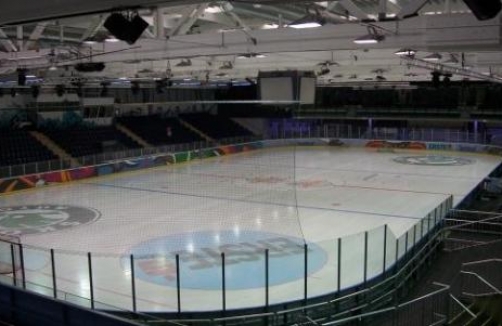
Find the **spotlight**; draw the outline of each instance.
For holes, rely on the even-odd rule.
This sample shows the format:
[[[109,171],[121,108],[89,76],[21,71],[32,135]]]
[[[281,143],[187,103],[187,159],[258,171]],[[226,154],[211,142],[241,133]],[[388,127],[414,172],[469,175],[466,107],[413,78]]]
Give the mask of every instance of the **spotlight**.
[[[298,29],[315,28],[320,27],[326,24],[326,19],[323,18],[320,14],[321,13],[311,14],[313,13],[308,13],[307,15],[289,24],[288,27]]]
[[[408,49],[404,48],[406,49],[401,49],[393,53],[399,56],[412,57],[414,57],[416,53],[416,51],[412,49]]]
[[[144,31],[148,27],[148,23],[144,20],[136,13],[131,16],[126,17],[124,14],[118,13],[113,13],[106,19],[103,25],[110,33],[118,39],[126,42],[131,45],[135,43],[139,38]]]

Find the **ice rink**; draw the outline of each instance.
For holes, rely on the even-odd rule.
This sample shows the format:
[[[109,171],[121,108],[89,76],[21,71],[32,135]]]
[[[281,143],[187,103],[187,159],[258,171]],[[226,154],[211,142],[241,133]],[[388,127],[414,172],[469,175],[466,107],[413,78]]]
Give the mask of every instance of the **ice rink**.
[[[49,248],[54,250],[58,297],[81,303],[91,296],[87,252],[91,253],[94,300],[125,309],[132,309],[131,253],[135,260],[134,268],[137,309],[144,311],[177,311],[176,254],[180,258],[181,311],[222,309],[222,259],[225,259],[225,303],[227,309],[265,305],[265,249],[269,249],[269,304],[303,298],[305,243],[308,255],[308,296],[315,296],[356,285],[381,273],[426,233],[426,229],[412,230],[425,217],[432,228],[433,216],[428,214],[453,194],[455,205],[501,162],[499,157],[479,154],[416,151],[382,152],[360,148],[318,147],[290,148],[261,150],[142,171],[97,178],[0,197],[0,229],[19,236],[24,246],[27,288],[44,293],[52,294],[52,269]],[[8,261],[8,255],[2,254],[2,261]],[[413,236],[404,237],[411,228]],[[367,261],[364,255],[365,246],[368,250]],[[364,231],[368,232],[366,245]]]

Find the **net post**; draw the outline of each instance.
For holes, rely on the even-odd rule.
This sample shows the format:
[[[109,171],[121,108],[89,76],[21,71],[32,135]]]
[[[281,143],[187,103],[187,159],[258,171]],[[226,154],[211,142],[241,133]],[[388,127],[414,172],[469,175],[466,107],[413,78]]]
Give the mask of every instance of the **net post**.
[[[269,248],[265,249],[265,306],[267,311],[268,311],[269,305],[269,249],[267,249]]]
[[[13,281],[13,285],[16,286],[17,284],[16,267],[15,255],[14,244],[12,243],[10,243],[11,258],[12,264]]]
[[[226,310],[226,291],[225,272],[225,254],[223,251],[221,254],[222,276],[222,310],[224,314]]]
[[[384,239],[383,262],[383,268],[382,272],[385,273],[386,268],[386,264],[387,252],[386,253],[387,247],[387,238],[388,226],[386,223],[384,226]]]
[[[136,312],[137,310],[136,292],[135,277],[135,276],[134,255],[132,253],[130,256],[130,260],[131,280],[131,288],[132,300],[132,304],[133,312]]]
[[[177,296],[177,309],[179,315],[181,312],[181,299],[180,274],[180,261],[179,254],[176,254],[175,259],[176,259],[175,264],[176,262],[176,276]]]
[[[51,266],[52,277],[53,287],[53,296],[56,300],[57,298],[57,280],[56,282],[57,277],[56,275],[55,260],[54,249],[51,248],[50,250]]]
[[[24,257],[23,248],[22,244],[19,244],[20,258],[21,270],[22,280],[22,288],[25,289],[26,289],[26,281],[25,274]]]
[[[90,289],[90,293],[91,309],[95,309],[94,300],[93,279],[92,274],[92,262],[91,253],[89,252],[87,253],[88,263],[89,281]]]
[[[342,239],[340,238],[339,237],[337,241],[338,243],[338,248],[337,267],[337,291],[340,292],[341,288],[341,255],[342,243]]]
[[[304,301],[305,305],[307,304],[308,292],[308,245],[306,242],[304,245]]]
[[[365,231],[364,236],[364,270],[363,281],[366,286],[367,281],[367,277],[368,261],[368,231]]]

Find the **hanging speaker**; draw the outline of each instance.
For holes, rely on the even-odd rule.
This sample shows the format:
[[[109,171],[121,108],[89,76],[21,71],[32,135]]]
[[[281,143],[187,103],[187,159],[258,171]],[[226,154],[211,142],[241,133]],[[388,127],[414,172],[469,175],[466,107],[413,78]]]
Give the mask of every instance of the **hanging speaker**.
[[[491,19],[498,15],[502,8],[501,0],[464,0],[465,3],[478,20],[486,20]]]
[[[134,44],[139,38],[146,28],[149,26],[147,22],[140,17],[140,16],[136,14],[130,19],[122,14],[118,13],[113,13],[106,19],[103,25],[110,33],[118,39],[126,42],[129,44]]]

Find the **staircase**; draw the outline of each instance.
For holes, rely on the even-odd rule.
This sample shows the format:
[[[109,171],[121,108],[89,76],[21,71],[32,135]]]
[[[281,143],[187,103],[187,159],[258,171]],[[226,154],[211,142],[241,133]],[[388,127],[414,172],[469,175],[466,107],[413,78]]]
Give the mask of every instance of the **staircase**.
[[[116,126],[117,130],[121,131],[122,132],[139,144],[144,148],[149,148],[153,147],[152,145],[147,142],[142,138],[133,132],[125,126],[119,123],[117,123]]]
[[[449,325],[456,326],[502,326],[502,315],[501,311],[502,305],[502,295],[489,295],[481,297],[475,299],[468,307],[451,319]]]
[[[192,131],[196,133],[207,141],[210,142],[216,142],[216,140],[212,138],[198,129],[196,128],[192,125],[178,117],[179,118],[177,118],[181,125]]]
[[[71,163],[71,167],[76,167],[80,166],[79,162],[53,141],[49,138],[43,134],[37,131],[30,131],[30,134],[38,141],[51,151],[60,158],[68,161]]]

